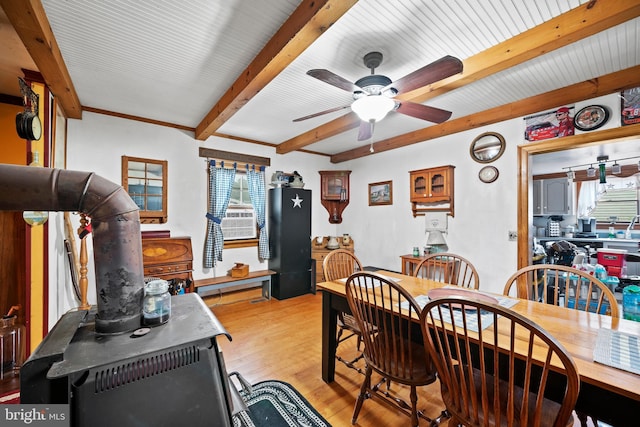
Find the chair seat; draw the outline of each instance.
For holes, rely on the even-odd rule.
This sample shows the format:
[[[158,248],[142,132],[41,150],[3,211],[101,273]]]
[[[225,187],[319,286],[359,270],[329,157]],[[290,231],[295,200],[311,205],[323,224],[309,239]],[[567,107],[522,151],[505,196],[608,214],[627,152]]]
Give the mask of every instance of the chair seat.
[[[494,396],[494,377],[490,374],[486,374],[477,369],[473,368],[473,372],[475,388],[475,393],[479,405],[482,400],[482,389],[483,377],[487,387],[487,394],[490,407],[487,413],[480,411],[479,416],[480,421],[479,425],[504,426],[508,425],[506,416],[507,406],[507,399],[509,387],[508,382],[499,379],[500,423],[496,423],[496,414],[493,406],[495,401]],[[556,416],[561,408],[560,404],[550,399],[544,398],[542,404],[540,426],[552,426]],[[464,412],[468,413],[474,411],[470,402],[465,411],[456,411],[454,408],[459,408],[449,390],[442,389],[442,398],[450,412],[452,413],[463,422],[467,421],[464,416]],[[512,427],[525,427],[534,426],[531,414],[535,413],[536,397],[535,393],[530,393],[528,404],[528,409],[530,422],[524,425],[517,423]],[[516,386],[513,398],[515,402],[523,402],[524,389]],[[520,409],[519,405],[515,405],[515,419],[520,420]],[[455,372],[459,383],[460,367],[456,366]],[[572,416],[566,426],[572,426],[574,421]],[[485,422],[487,415],[489,420]]]
[[[338,327],[345,328],[360,335],[361,332],[357,324],[356,319],[352,315],[345,313],[341,313],[341,316],[338,317]]]
[[[384,341],[385,337],[381,335],[376,335],[373,340],[375,344],[375,348],[379,349],[381,353],[388,352],[388,354],[399,348],[411,349],[405,352],[405,357],[399,359],[404,362],[401,366],[397,363],[395,358],[386,358],[382,359],[386,366],[379,366],[379,364],[367,358],[367,354],[365,351],[365,360],[378,372],[392,380],[403,383],[411,383],[421,385],[425,385],[433,383],[436,379],[436,370],[432,363],[425,363],[425,361],[430,359],[422,343],[419,344],[412,341],[408,341],[400,338],[390,345],[386,345]],[[403,341],[405,346],[399,345],[401,340]]]

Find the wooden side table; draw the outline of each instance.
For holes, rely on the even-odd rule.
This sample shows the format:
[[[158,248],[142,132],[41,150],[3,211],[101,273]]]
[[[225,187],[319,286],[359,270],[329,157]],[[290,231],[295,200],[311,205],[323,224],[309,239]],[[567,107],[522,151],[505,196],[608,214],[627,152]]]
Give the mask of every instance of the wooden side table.
[[[438,269],[438,273],[433,273],[437,275],[431,278],[448,283],[452,283],[452,279],[456,278],[458,274],[458,267],[456,261],[452,260],[436,259],[435,265]],[[402,274],[413,276],[416,268],[423,260],[427,258],[426,256],[414,256],[411,254],[401,255],[402,263]],[[439,277],[439,279],[435,278]]]
[[[427,257],[423,256],[414,256],[411,254],[401,256],[402,267],[401,268],[402,274],[413,276],[415,267],[422,261]]]

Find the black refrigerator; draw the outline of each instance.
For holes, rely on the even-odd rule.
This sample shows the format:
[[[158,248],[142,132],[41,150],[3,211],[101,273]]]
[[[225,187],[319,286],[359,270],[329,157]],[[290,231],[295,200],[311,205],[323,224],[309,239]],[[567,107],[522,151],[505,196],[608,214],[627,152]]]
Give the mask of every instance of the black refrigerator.
[[[281,187],[269,189],[269,218],[270,252],[269,268],[277,273],[272,276],[272,296],[280,300],[294,297],[313,292],[313,277],[311,253],[311,190],[306,190],[299,188]]]

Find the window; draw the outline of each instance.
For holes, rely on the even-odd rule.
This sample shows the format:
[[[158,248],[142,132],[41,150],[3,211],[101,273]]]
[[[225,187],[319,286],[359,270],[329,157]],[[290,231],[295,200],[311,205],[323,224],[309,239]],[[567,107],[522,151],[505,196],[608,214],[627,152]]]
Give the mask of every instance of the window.
[[[579,201],[579,211],[585,213],[585,216],[595,217],[598,222],[618,222],[627,223],[640,213],[639,205],[640,181],[640,173],[627,177],[621,177],[607,176],[607,184],[601,184],[596,181],[583,182],[580,190]]]
[[[140,210],[140,217],[141,223],[167,223],[167,161],[122,156],[122,184],[129,194]]]
[[[230,241],[248,239],[256,239],[258,235],[255,214],[254,210],[252,206],[248,188],[247,178],[245,173],[237,171],[232,189],[228,207],[224,218],[221,225],[225,242]]]

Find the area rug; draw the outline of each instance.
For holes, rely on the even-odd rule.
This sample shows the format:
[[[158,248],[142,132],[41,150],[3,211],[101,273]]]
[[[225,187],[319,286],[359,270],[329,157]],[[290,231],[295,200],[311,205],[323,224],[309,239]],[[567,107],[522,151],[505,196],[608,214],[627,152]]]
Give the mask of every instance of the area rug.
[[[331,427],[329,423],[321,416],[299,392],[292,385],[279,381],[272,380],[257,383],[251,386],[251,390],[241,390],[240,393],[249,409],[233,416],[234,427]]]

